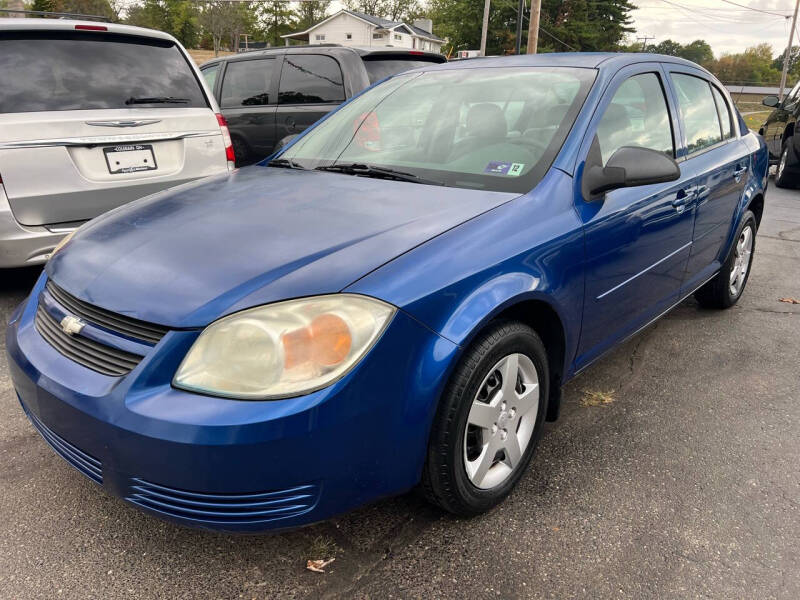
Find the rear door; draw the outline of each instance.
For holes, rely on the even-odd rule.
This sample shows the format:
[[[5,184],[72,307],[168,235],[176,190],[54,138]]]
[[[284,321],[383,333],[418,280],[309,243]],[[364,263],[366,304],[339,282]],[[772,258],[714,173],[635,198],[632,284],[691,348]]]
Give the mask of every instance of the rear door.
[[[300,133],[342,103],[346,98],[341,67],[336,59],[330,56],[313,54],[288,54],[283,57],[280,79],[276,119],[277,141],[286,136]]]
[[[276,112],[276,87],[279,61],[274,56],[228,61],[222,76],[220,99],[221,109],[228,123],[236,156],[236,163],[239,167],[254,163],[270,154],[276,142],[275,116]]]
[[[33,226],[84,221],[124,203],[171,186],[226,170],[224,147],[219,126],[197,73],[181,49],[173,41],[95,31],[5,31],[0,32],[0,171],[14,216],[21,224]]]
[[[667,66],[680,115],[685,163],[696,175],[693,192],[694,226],[692,246],[682,289],[687,294],[715,273],[724,259],[721,255],[732,227],[735,213],[744,189],[750,164],[749,151],[739,135],[738,127],[728,100],[719,88],[699,71],[677,66]]]

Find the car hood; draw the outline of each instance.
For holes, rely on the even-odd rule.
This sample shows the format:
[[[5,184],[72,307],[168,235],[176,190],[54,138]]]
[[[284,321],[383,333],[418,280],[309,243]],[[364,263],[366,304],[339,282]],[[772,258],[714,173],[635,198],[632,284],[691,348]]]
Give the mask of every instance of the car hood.
[[[236,310],[290,298],[338,292],[359,278],[427,240],[516,196],[512,194],[460,189],[335,174],[254,166],[226,175],[175,188],[115,210],[83,226],[64,249],[51,259],[46,268],[49,277],[69,293],[94,305],[135,318],[174,327],[199,327]]]

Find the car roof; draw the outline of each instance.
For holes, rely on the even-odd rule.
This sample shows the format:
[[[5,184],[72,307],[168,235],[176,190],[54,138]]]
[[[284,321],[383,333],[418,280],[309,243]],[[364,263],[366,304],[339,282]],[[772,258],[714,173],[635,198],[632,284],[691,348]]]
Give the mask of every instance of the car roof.
[[[431,68],[438,69],[450,69],[488,67],[528,66],[554,66],[605,69],[618,69],[628,65],[646,62],[674,63],[705,70],[695,63],[678,57],[648,53],[577,52],[569,53],[546,53],[531,55],[517,55],[498,57],[480,57],[460,60]],[[420,70],[431,70],[430,66]]]
[[[126,25],[86,20],[29,18],[0,18],[0,31],[74,31],[77,26],[97,28],[101,27],[106,28],[99,33],[107,32],[117,34],[160,39],[176,42],[174,37],[166,33],[156,30]]]
[[[291,53],[308,54],[330,54],[335,55],[356,54],[362,57],[370,55],[397,55],[412,56],[416,58],[433,62],[446,62],[446,58],[441,54],[416,50],[408,48],[392,47],[388,46],[371,48],[367,47],[345,46],[338,44],[316,44],[314,45],[290,46],[283,46],[245,52],[213,58],[203,63],[204,67],[214,63],[227,61],[244,60],[260,56]]]

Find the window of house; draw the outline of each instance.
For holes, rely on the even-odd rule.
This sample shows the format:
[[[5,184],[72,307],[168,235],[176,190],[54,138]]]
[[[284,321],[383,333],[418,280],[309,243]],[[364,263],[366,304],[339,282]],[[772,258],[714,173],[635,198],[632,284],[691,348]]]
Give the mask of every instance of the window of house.
[[[715,104],[710,85],[707,81],[698,77],[683,74],[673,73],[671,76],[676,88],[681,116],[686,134],[687,149],[690,154],[707,148],[721,141],[722,137],[719,115]]]
[[[383,34],[379,33],[373,33],[373,39],[381,39],[383,38]]]
[[[402,40],[402,35],[398,34],[394,34],[394,39],[397,40]]]
[[[600,147],[603,165],[606,165],[610,157],[620,148],[628,146],[647,148],[661,152],[670,157],[674,157],[674,147],[669,112],[661,84],[657,75],[653,73],[644,73],[630,78],[622,83],[615,93],[598,126],[597,137]]]
[[[279,104],[325,103],[330,102],[341,102],[345,100],[341,70],[336,60],[328,56],[316,55],[286,55],[282,69],[278,99]]]
[[[346,36],[346,40],[352,40],[352,33],[346,33],[345,36]]]
[[[316,41],[324,41],[325,39],[325,34],[316,34],[315,37]]]
[[[271,59],[257,59],[259,60],[232,61],[228,64],[223,81],[221,95],[221,103],[223,107],[235,107],[261,105],[269,104],[269,91],[275,60]]]

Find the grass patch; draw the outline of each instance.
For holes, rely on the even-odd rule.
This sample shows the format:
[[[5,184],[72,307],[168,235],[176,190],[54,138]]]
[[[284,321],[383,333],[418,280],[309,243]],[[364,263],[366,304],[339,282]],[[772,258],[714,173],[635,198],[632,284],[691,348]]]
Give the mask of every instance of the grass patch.
[[[745,121],[748,127],[752,130],[757,131],[764,123],[771,112],[772,111],[760,111],[752,114],[743,115]]]
[[[333,557],[335,555],[337,548],[335,541],[331,537],[321,535],[316,537],[312,540],[307,552],[307,555],[312,559],[325,559]]]
[[[582,399],[581,400],[581,405],[587,407],[602,406],[610,404],[615,401],[614,391],[600,391],[584,390]]]

